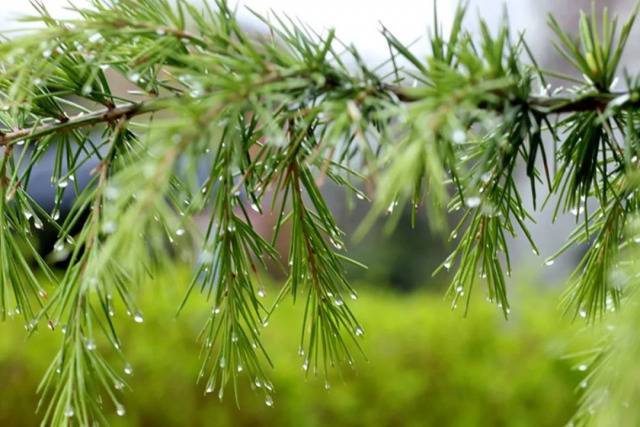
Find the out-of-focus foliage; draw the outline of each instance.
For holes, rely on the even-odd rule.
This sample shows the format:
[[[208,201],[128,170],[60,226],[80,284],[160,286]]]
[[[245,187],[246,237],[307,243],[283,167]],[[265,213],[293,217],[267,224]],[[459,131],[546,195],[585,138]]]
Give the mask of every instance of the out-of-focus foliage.
[[[124,332],[121,338],[133,368],[133,374],[125,377],[135,393],[127,393],[123,399],[127,417],[106,414],[114,426],[293,426],[300,427],[333,425],[350,426],[557,426],[566,423],[575,411],[577,399],[575,392],[583,374],[576,369],[574,359],[563,357],[584,346],[586,337],[574,338],[577,327],[558,321],[555,295],[542,295],[522,289],[522,309],[506,323],[487,303],[477,301],[467,319],[450,310],[440,297],[432,294],[414,294],[408,297],[386,292],[376,292],[373,288],[361,293],[354,309],[367,333],[363,344],[369,360],[346,372],[343,379],[333,378],[327,391],[322,377],[314,377],[310,371],[306,382],[301,359],[294,351],[299,332],[285,326],[300,320],[302,305],[282,307],[264,330],[265,342],[273,349],[272,356],[276,368],[272,373],[275,386],[274,407],[263,405],[261,396],[251,391],[245,382],[240,385],[240,408],[230,399],[218,400],[215,394],[203,395],[202,388],[194,384],[194,375],[201,363],[193,337],[199,332],[207,308],[202,304],[177,319],[168,320],[175,309],[175,297],[181,294],[174,287],[175,277],[145,284],[148,291],[139,303],[145,311],[145,323]],[[0,377],[3,381],[0,397],[0,426],[34,426],[40,417],[32,411],[37,398],[33,391],[59,340],[60,331],[42,330],[28,342],[13,321],[0,326]],[[265,300],[273,299],[275,292],[268,288]]]

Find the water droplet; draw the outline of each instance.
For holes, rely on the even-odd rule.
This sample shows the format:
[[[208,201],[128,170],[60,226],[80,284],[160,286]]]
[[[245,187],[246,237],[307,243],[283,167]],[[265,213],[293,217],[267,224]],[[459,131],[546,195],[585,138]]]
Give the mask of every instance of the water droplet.
[[[456,291],[459,295],[463,295],[464,293],[464,287],[460,285],[459,284],[456,288]]]
[[[54,244],[54,251],[60,252],[61,251],[64,249],[64,241],[60,240]]]
[[[264,298],[266,294],[264,289],[262,288],[260,288],[257,293],[258,296],[262,298]]]
[[[357,300],[358,298],[357,294],[354,292],[353,291],[350,295],[350,298],[353,300]]]
[[[443,263],[443,267],[445,270],[449,270],[451,267],[451,261],[446,261]]]
[[[139,312],[137,312],[134,316],[134,321],[137,323],[143,323],[144,321],[144,319],[141,313]]]
[[[586,371],[588,369],[588,365],[586,364],[580,364],[577,369],[582,372]]]
[[[272,407],[274,403],[272,397],[270,395],[266,395],[265,399],[265,403],[267,405],[265,406]]]
[[[242,372],[243,370],[242,364],[241,366],[240,363],[237,367],[237,372]]]
[[[357,199],[362,200],[366,199],[365,198],[365,197],[362,193],[358,192],[355,193]]]
[[[127,75],[127,77],[131,82],[137,83],[140,79],[141,77],[140,73],[133,71]]]
[[[89,339],[88,341],[87,339],[85,346],[88,351],[92,351],[96,349],[96,344],[94,340],[93,339]]]
[[[220,357],[219,364],[220,368],[224,368],[226,364],[225,358],[224,357]]]
[[[398,202],[396,201],[392,201],[394,202],[391,202],[387,209],[387,213],[389,214],[393,213],[393,212],[395,208],[398,204]]]
[[[116,224],[112,221],[107,221],[102,225],[101,229],[104,234],[111,234],[115,232],[116,228]]]
[[[305,359],[304,364],[303,362],[302,369],[305,371],[307,371],[309,366],[309,363],[308,359]]]
[[[124,367],[124,373],[127,375],[132,375],[133,371],[131,364],[127,363],[126,363]]]
[[[358,336],[363,336],[364,334],[364,332],[362,328],[358,326],[359,327],[356,327],[355,331],[355,335]]]
[[[101,40],[102,39],[102,35],[100,33],[97,32],[93,34],[88,38],[88,42],[95,43]]]
[[[212,311],[214,315],[216,315],[220,313],[221,309],[219,307],[215,307]]]
[[[118,416],[124,416],[126,412],[125,407],[121,404],[117,403],[119,404],[116,404],[116,412]]]
[[[342,306],[344,303],[341,298],[340,300],[339,297],[337,300],[336,298],[334,302],[336,306]]]
[[[182,228],[180,228],[176,230],[176,234],[177,236],[181,236],[185,234],[185,230]]]
[[[330,383],[327,381],[326,380],[324,386],[325,390],[329,390],[331,387]]]
[[[332,238],[329,239],[331,243],[335,248],[339,250],[343,248],[342,244],[337,240],[335,240]]]
[[[456,129],[452,134],[451,138],[454,143],[457,144],[461,144],[465,143],[466,139],[466,133],[461,129]]]
[[[65,188],[67,187],[69,183],[67,179],[63,179],[59,181],[58,180],[57,186],[60,188]]]
[[[587,313],[585,309],[580,309],[578,313],[581,318],[585,318],[587,317]]]
[[[588,382],[585,378],[585,380],[582,380],[579,385],[582,388],[586,388],[588,386]]]
[[[70,405],[67,405],[64,411],[64,416],[68,418],[70,418],[74,416],[75,414],[73,407],[69,404]]]
[[[536,248],[532,248],[532,253],[537,256],[539,255],[539,253],[537,249]]]
[[[104,193],[106,199],[110,200],[114,200],[118,197],[119,193],[119,190],[115,187],[110,185],[105,188]]]
[[[469,208],[474,208],[479,206],[481,202],[481,200],[480,198],[476,196],[474,196],[466,198],[465,203],[465,205]]]
[[[124,389],[125,385],[122,381],[117,380],[117,381],[114,382],[114,385],[115,389],[120,390]]]
[[[33,213],[31,211],[25,210],[24,209],[23,214],[27,220],[29,220],[33,217]]]
[[[206,394],[211,394],[213,391],[214,390],[212,385],[208,385],[205,391]]]
[[[260,212],[260,210],[257,204],[253,203],[252,202],[250,206],[252,210],[256,212]]]
[[[550,259],[546,260],[544,264],[547,266],[552,266],[554,264],[555,260],[553,259]]]
[[[43,224],[41,220],[37,217],[34,217],[34,227],[37,229],[42,230],[43,228]]]

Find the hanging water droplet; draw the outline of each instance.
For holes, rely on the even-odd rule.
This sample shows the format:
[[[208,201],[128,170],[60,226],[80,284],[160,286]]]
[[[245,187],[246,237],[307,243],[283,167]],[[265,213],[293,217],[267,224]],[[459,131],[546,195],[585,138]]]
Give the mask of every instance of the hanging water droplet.
[[[54,244],[54,251],[60,252],[61,251],[64,249],[64,241],[60,240]]]
[[[261,388],[262,386],[262,385],[261,381],[257,378],[255,380],[255,385],[257,388]]]
[[[342,299],[338,298],[334,300],[335,305],[338,306],[342,306],[344,303]]]
[[[387,213],[389,214],[393,213],[393,212],[395,208],[398,204],[398,202],[396,201],[392,201],[394,202],[391,202],[387,209]]]
[[[23,214],[27,220],[29,220],[33,217],[33,213],[32,212],[28,210],[24,210],[23,213]]]
[[[461,129],[457,129],[452,133],[451,137],[452,141],[456,144],[461,144],[465,143],[466,139],[466,133]]]
[[[265,403],[267,405],[265,406],[272,407],[274,403],[272,397],[270,395],[266,395],[265,399]]]
[[[465,205],[469,208],[474,208],[479,206],[481,202],[481,201],[480,197],[474,196],[473,196],[465,199]]]
[[[326,380],[324,386],[325,390],[329,390],[331,387],[330,383],[327,381]]]
[[[115,232],[116,228],[116,224],[112,221],[107,221],[102,225],[101,229],[104,234],[111,234]]]
[[[81,92],[84,96],[90,95],[93,89],[91,84],[87,83],[88,84],[83,85]]]
[[[144,321],[144,319],[141,313],[140,312],[136,312],[136,314],[134,316],[134,321],[137,323],[143,323]]]
[[[264,289],[262,288],[260,288],[257,293],[258,296],[262,298],[264,298],[266,294]]]
[[[133,371],[133,370],[132,366],[128,363],[126,363],[124,367],[124,373],[127,375],[132,375]]]
[[[252,202],[250,206],[252,210],[259,213],[260,211],[260,210],[257,204],[253,203]]]
[[[214,390],[212,385],[208,385],[205,391],[206,394],[211,394],[213,391]]]
[[[215,315],[219,314],[221,310],[220,309],[219,307],[215,307],[212,311],[214,315]]]
[[[309,366],[309,363],[308,359],[305,359],[304,364],[303,362],[302,369],[305,371],[307,371]]]
[[[117,405],[116,403],[116,412],[118,416],[124,416],[126,412],[125,408],[122,404],[118,403]]]
[[[224,368],[226,364],[226,362],[224,356],[222,356],[221,358],[220,356],[219,364],[220,368]]]
[[[462,295],[464,294],[464,287],[462,285],[458,285],[456,288],[456,290],[457,294]]]
[[[357,199],[362,200],[366,199],[365,198],[365,197],[362,193],[358,192],[355,193]]]
[[[95,43],[101,40],[102,39],[102,35],[100,33],[97,32],[93,34],[88,38],[88,42]]]
[[[67,405],[64,411],[64,416],[68,418],[70,418],[74,416],[75,414],[73,407],[69,404],[70,405]]]
[[[445,261],[443,264],[443,268],[448,271],[451,267],[451,261]]]
[[[554,264],[555,260],[553,259],[549,259],[547,260],[546,260],[544,264],[546,265],[544,266],[552,266]]]
[[[242,372],[243,370],[243,366],[239,364],[237,367],[237,372]]]
[[[581,318],[586,318],[587,316],[587,311],[584,309],[580,309],[578,313]]]
[[[355,335],[358,336],[363,336],[364,334],[364,332],[362,328],[358,326],[359,327],[356,327],[355,331]]]
[[[58,180],[57,186],[60,188],[66,188],[68,186],[69,182],[67,179],[63,179],[59,181]]]
[[[92,339],[88,339],[86,342],[85,346],[88,351],[92,351],[96,349],[96,344],[94,340]]]
[[[582,380],[579,385],[582,388],[586,388],[588,386],[588,382],[585,378],[585,380]]]
[[[357,294],[354,292],[353,291],[350,295],[350,298],[353,300],[357,300],[358,298]]]
[[[536,248],[532,248],[532,253],[537,256],[539,255],[539,253],[537,249]]]
[[[176,234],[177,236],[181,236],[185,234],[185,230],[182,228],[180,228],[176,230]]]
[[[132,82],[136,83],[140,80],[141,76],[138,72],[132,71],[127,76],[128,79]]]
[[[122,381],[116,380],[114,383],[114,388],[118,390],[120,390],[124,389],[125,385]]]
[[[586,364],[580,364],[577,369],[582,372],[586,371],[588,369],[588,365]]]
[[[35,228],[40,230],[43,229],[43,222],[36,216],[34,216],[34,226]]]
[[[342,244],[338,241],[333,239],[334,238],[331,238],[329,239],[331,243],[335,248],[339,250],[343,248]]]

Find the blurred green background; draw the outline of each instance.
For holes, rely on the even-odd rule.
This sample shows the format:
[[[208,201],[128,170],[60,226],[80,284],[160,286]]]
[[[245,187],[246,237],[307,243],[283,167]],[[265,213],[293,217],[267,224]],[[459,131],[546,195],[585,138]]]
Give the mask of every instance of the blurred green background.
[[[398,293],[384,287],[360,284],[360,298],[352,304],[366,331],[363,344],[368,360],[360,357],[352,370],[345,371],[342,378],[332,378],[326,391],[324,378],[305,377],[297,351],[301,313],[300,306],[282,303],[264,332],[266,344],[273,359],[274,407],[264,405],[265,389],[251,391],[246,377],[239,394],[240,409],[236,406],[231,388],[221,403],[215,394],[205,395],[203,384],[196,385],[196,376],[200,366],[199,346],[195,341],[208,309],[202,298],[195,297],[186,311],[176,319],[174,313],[183,288],[175,284],[187,282],[187,275],[182,273],[155,280],[141,287],[145,321],[138,325],[122,313],[118,313],[125,352],[134,369],[133,375],[126,377],[131,390],[123,394],[126,417],[116,417],[114,408],[107,409],[115,426],[528,426],[558,426],[566,423],[575,410],[582,373],[575,369],[576,360],[565,357],[585,347],[591,338],[580,332],[577,325],[563,320],[557,309],[557,295],[519,284],[513,318],[505,321],[494,306],[484,301],[478,292],[468,317],[463,318],[461,310],[451,311],[441,292]],[[0,426],[36,426],[40,418],[34,411],[37,402],[36,387],[56,349],[62,333],[44,328],[28,339],[19,319],[0,324]],[[266,300],[276,297],[277,287],[269,287]],[[121,369],[125,362],[117,360],[113,364]]]

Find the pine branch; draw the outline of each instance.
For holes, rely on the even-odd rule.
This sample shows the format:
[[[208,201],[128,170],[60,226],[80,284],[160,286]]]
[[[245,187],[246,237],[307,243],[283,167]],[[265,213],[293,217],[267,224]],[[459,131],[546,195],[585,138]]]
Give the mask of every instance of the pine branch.
[[[383,27],[392,58],[393,77],[365,64],[356,48],[340,46],[334,31],[322,35],[278,16],[262,17],[270,36],[261,38],[242,29],[225,0],[201,10],[182,0],[173,4],[166,0],[93,0],[89,7],[76,9],[78,19],[57,20],[38,2],[34,3],[46,28],[0,45],[0,146],[5,146],[0,165],[0,307],[4,317],[15,304],[32,332],[43,319],[53,328],[64,323],[66,331],[60,350],[42,384],[45,423],[64,424],[72,418],[85,425],[104,418],[101,396],[108,395],[119,416],[125,413],[118,396],[125,382],[100,353],[106,346],[121,354],[114,309],[121,304],[139,324],[144,319],[135,301],[135,286],[173,261],[175,253],[186,253],[185,262],[200,262],[181,308],[197,289],[211,303],[211,313],[202,331],[205,391],[222,395],[229,384],[236,392],[241,377],[265,391],[265,404],[272,405],[273,388],[264,366],[271,364],[259,334],[272,312],[261,303],[260,275],[266,258],[280,258],[267,238],[275,238],[288,221],[292,227],[288,277],[276,301],[304,295],[305,313],[300,342],[304,369],[322,373],[328,381],[343,364],[351,365],[363,331],[345,300],[356,296],[344,273],[344,238],[318,185],[321,176],[364,198],[359,186],[365,178],[377,183],[371,213],[360,229],[362,233],[385,211],[392,228],[407,204],[414,215],[425,204],[431,226],[444,231],[451,211],[465,210],[450,238],[458,243],[441,268],[454,269],[449,294],[453,306],[465,298],[465,311],[469,309],[471,291],[485,281],[487,297],[509,316],[508,279],[511,269],[507,236],[523,235],[537,253],[536,243],[526,227],[532,219],[515,172],[525,170],[536,209],[538,187],[545,184],[558,199],[554,214],[575,211],[582,222],[566,246],[592,242],[564,298],[568,311],[594,319],[623,304],[627,294],[609,282],[621,249],[630,242],[624,231],[639,208],[637,191],[640,148],[640,76],[625,75],[625,90],[612,90],[637,9],[619,30],[605,12],[599,26],[594,15],[581,17],[577,42],[550,18],[560,52],[585,79],[565,78],[572,88],[550,92],[545,78],[559,75],[539,69],[523,37],[513,38],[506,22],[493,33],[482,19],[477,38],[464,30],[465,5],[459,6],[447,37],[436,21],[429,39],[432,50],[425,61]],[[51,181],[55,207],[48,213],[28,195],[32,171],[49,149],[55,152]],[[42,229],[45,222],[59,234],[55,252],[65,254],[69,266],[61,278],[54,278],[34,244],[31,228]],[[245,205],[262,213],[266,197],[277,217],[274,236],[259,236]],[[111,72],[127,78],[147,100],[113,94],[110,83]],[[25,243],[38,265],[56,285],[50,297],[37,280],[21,249]],[[75,179],[82,165],[97,160],[90,182],[81,188]],[[68,187],[78,193],[68,215],[60,220],[60,204]],[[195,214],[210,216],[204,237],[189,220]],[[545,136],[556,142],[550,154]],[[398,69],[400,57],[410,66]]]

